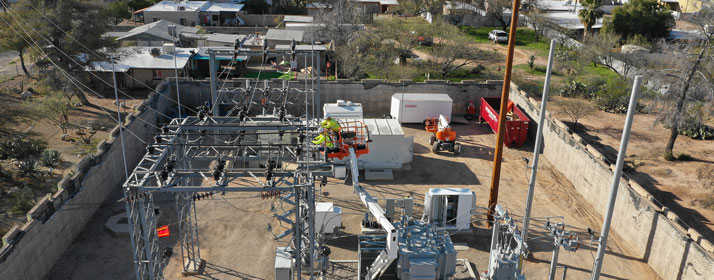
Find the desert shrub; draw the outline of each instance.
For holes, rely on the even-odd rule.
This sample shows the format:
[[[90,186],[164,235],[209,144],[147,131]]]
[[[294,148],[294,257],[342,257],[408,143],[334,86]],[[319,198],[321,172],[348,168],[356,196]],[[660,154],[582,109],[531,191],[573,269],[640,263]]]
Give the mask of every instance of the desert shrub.
[[[56,167],[60,161],[61,160],[60,156],[60,152],[59,152],[55,150],[46,150],[42,153],[41,160],[41,164],[44,166],[52,168]]]
[[[18,162],[18,170],[21,175],[25,176],[29,176],[34,174],[37,170],[37,163],[35,160],[31,159],[26,159]]]
[[[10,211],[14,214],[19,215],[25,214],[28,211],[34,206],[33,196],[32,191],[28,188],[23,188],[18,191],[11,194],[11,196],[13,199],[13,204]]]
[[[570,80],[565,86],[561,88],[559,94],[564,97],[574,97],[582,94],[586,91],[587,87],[585,84],[579,81],[575,80]]]
[[[703,140],[714,139],[714,128],[704,124],[697,122],[685,122],[679,129],[679,133],[694,139],[699,139]]]
[[[584,91],[583,96],[589,99],[593,99],[598,91],[607,83],[607,80],[603,78],[599,77],[594,77],[584,81],[585,86],[585,90]]]
[[[28,138],[20,136],[17,136],[10,139],[0,142],[0,159],[8,159],[12,158],[22,160],[32,157],[39,156],[46,148],[46,143],[42,141]]]
[[[593,98],[599,109],[611,113],[623,113],[627,112],[630,92],[628,83],[624,80],[618,79],[608,79],[606,83],[596,92]]]

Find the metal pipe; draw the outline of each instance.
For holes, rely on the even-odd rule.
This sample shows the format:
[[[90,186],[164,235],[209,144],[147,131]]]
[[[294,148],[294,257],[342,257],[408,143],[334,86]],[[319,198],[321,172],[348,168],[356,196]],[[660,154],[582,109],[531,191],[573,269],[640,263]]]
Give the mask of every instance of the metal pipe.
[[[626,151],[629,141],[631,129],[637,102],[637,97],[641,83],[641,77],[639,75],[635,77],[629,103],[627,116],[626,118],[615,168],[610,193],[608,206],[599,240],[597,255],[595,261],[591,280],[598,280],[600,275],[605,251],[615,204],[624,162],[626,155]]]
[[[213,110],[213,115],[218,117],[218,113],[219,109],[218,106],[215,106],[217,99],[216,84],[217,80],[216,65],[216,56],[215,52],[211,49],[208,50],[209,55],[210,81],[210,91],[212,103],[211,103]]]
[[[120,109],[121,107],[119,102],[118,93],[117,81],[116,79],[115,64],[112,57],[110,55],[110,60],[112,63],[112,72],[114,88],[115,100],[117,107],[117,120],[119,127],[120,131],[119,131],[121,143],[123,164],[125,176],[124,178],[128,180],[128,167],[126,159],[126,153],[124,137],[123,130],[123,122],[121,118],[121,113]]]
[[[181,100],[179,84],[178,79],[178,73],[177,60],[176,58],[178,50],[177,49],[177,38],[176,25],[169,25],[169,29],[171,34],[174,41],[174,52],[173,54],[175,71],[176,87],[177,96],[178,116],[180,118],[182,117],[181,104]]]
[[[555,45],[555,40],[551,40],[546,73],[541,101],[535,145],[533,155],[533,162],[531,167],[531,171],[527,196],[524,218],[523,225],[523,230],[521,236],[523,241],[527,243],[528,230],[529,226],[529,220],[532,207],[532,203],[533,199],[540,153],[542,152],[543,140],[543,128],[545,124],[545,119],[546,109],[549,91],[552,67]]]
[[[497,134],[497,143],[494,155],[494,166],[492,174],[488,207],[488,219],[493,221],[493,214],[495,207],[498,202],[498,193],[500,177],[500,172],[503,149],[503,137],[504,133],[506,112],[509,94],[512,68],[518,19],[519,14],[520,0],[513,0],[512,9],[511,8],[512,13],[509,36],[508,49],[504,79],[502,88],[500,109],[499,116],[499,122]]]
[[[550,265],[549,277],[547,278],[550,280],[554,280],[557,268],[559,253],[560,248],[559,244],[556,243],[553,250],[552,257]]]

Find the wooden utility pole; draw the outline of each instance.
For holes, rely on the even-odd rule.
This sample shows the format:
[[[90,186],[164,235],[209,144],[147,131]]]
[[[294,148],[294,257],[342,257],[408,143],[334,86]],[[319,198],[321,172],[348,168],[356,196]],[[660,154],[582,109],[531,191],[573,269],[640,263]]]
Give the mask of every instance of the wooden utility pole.
[[[492,174],[488,207],[488,220],[492,222],[494,209],[498,202],[498,196],[500,176],[500,172],[503,149],[503,140],[505,127],[507,106],[509,99],[509,94],[512,68],[518,21],[520,2],[520,0],[513,0],[511,21],[510,26],[505,74],[502,88],[497,135],[497,143],[494,156],[494,166]]]

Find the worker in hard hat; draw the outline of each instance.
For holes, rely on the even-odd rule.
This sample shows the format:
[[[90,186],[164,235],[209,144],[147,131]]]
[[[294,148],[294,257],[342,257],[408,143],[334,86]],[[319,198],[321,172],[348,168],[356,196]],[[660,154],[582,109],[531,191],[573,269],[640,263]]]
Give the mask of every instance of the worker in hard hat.
[[[321,123],[321,127],[327,131],[337,133],[339,132],[341,128],[338,122],[330,117],[331,116],[327,116]]]
[[[312,140],[312,143],[316,145],[323,145],[327,147],[328,149],[332,149],[334,148],[334,144],[333,137],[331,137],[327,130],[328,129],[321,128],[320,131],[319,135]]]

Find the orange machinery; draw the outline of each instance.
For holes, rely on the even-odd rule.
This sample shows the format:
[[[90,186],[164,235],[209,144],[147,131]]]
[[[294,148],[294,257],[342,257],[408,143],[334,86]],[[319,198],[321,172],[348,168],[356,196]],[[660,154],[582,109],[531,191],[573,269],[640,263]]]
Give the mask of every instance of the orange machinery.
[[[340,130],[337,134],[337,138],[334,149],[330,149],[327,153],[327,158],[335,158],[342,159],[349,156],[349,148],[353,147],[356,155],[358,157],[369,152],[368,145],[369,139],[367,127],[362,121],[339,121],[340,126]]]
[[[449,122],[445,116],[439,114],[439,118],[430,118],[425,121],[425,130],[430,133],[429,142],[432,152],[436,153],[442,150],[447,150],[456,154],[461,153],[461,145],[456,142],[456,132],[450,127]]]

